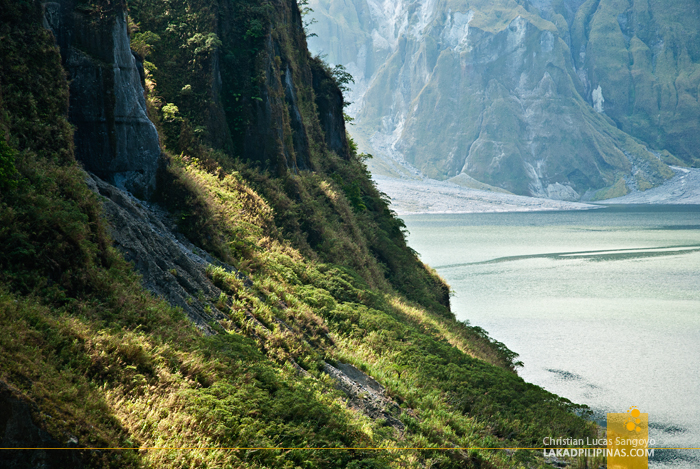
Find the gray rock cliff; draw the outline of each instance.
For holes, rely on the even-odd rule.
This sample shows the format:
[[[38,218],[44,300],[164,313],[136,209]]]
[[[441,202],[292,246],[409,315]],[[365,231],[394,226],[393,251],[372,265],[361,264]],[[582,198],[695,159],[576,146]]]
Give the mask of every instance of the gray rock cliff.
[[[320,123],[324,133],[326,143],[330,150],[335,151],[338,155],[343,155],[347,144],[345,124],[343,116],[343,108],[344,102],[342,94],[328,76],[326,71],[322,67],[320,63],[314,62],[311,67],[312,77],[312,83],[315,93],[315,101],[317,108]]]
[[[310,158],[309,139],[299,103],[299,94],[302,90],[297,89],[295,74],[305,74],[305,70],[293,70],[278,40],[270,36],[266,38],[263,59],[264,80],[260,89],[260,97],[253,100],[253,110],[246,124],[241,152],[245,159],[269,168],[276,172],[312,169]],[[288,21],[300,28],[301,22],[298,11],[291,9]],[[228,78],[232,83],[235,77],[224,75],[224,79]]]
[[[111,234],[116,246],[141,275],[145,287],[174,306],[180,307],[201,330],[208,334],[212,333],[209,323],[225,317],[215,306],[222,291],[215,286],[207,275],[207,267],[212,266],[220,267],[229,272],[236,272],[235,268],[214,259],[207,253],[191,244],[182,234],[178,233],[175,223],[167,212],[156,205],[138,200],[128,193],[92,175],[87,181],[92,190],[103,197],[104,213],[111,226]]]
[[[98,11],[79,5],[71,0],[45,3],[45,26],[53,32],[61,51],[62,60],[70,81],[70,96],[69,119],[76,129],[74,137],[76,158],[90,171],[107,181],[142,198],[147,198],[154,192],[160,149],[158,135],[154,124],[148,119],[144,94],[142,65],[130,48],[125,7],[115,2],[111,9]]]

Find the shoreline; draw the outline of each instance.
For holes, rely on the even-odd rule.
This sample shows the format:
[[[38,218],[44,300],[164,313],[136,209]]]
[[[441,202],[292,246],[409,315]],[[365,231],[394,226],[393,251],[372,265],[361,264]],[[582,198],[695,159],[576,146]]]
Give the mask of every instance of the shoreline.
[[[700,168],[690,168],[672,167],[676,175],[661,185],[643,192],[634,192],[621,197],[593,202],[568,201],[531,197],[477,189],[468,188],[451,182],[428,179],[404,179],[375,175],[372,178],[379,190],[387,194],[391,200],[391,207],[398,216],[438,214],[507,213],[530,212],[594,210],[616,205],[700,205]]]
[[[374,175],[373,180],[380,191],[386,193],[391,200],[391,208],[400,216],[412,214],[439,214],[519,212],[544,211],[579,210],[588,210],[601,208],[602,206],[586,203],[538,198],[468,188],[452,183],[426,179],[420,180],[400,179]]]

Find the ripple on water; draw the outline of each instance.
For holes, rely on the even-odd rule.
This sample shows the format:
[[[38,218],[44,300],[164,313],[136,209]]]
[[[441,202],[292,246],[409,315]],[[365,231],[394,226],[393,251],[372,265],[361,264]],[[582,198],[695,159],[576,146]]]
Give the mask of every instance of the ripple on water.
[[[634,405],[650,414],[650,437],[657,439],[657,447],[696,447],[700,441],[700,376],[696,363],[700,348],[700,206],[641,207],[614,207],[608,210],[587,211],[409,216],[404,218],[410,233],[409,244],[448,281],[455,293],[451,303],[456,316],[486,329],[492,336],[520,354],[525,366],[519,373],[527,380],[574,401],[590,405],[596,419],[604,422],[605,412],[621,412]],[[659,451],[650,464],[656,468],[700,467],[699,451]]]

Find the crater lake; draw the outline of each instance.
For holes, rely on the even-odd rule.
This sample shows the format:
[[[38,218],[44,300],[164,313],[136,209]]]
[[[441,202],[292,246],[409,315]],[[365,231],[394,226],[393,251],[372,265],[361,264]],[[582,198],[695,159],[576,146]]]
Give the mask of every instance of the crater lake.
[[[410,234],[409,245],[453,287],[452,308],[457,318],[485,329],[491,336],[519,354],[523,365],[517,373],[525,379],[572,401],[590,406],[597,421],[604,425],[606,412],[626,412],[632,405],[649,414],[649,437],[655,439],[655,447],[700,447],[700,205],[629,205],[577,211],[402,215]],[[657,468],[687,468],[700,466],[700,452],[696,450],[657,451],[649,466]]]

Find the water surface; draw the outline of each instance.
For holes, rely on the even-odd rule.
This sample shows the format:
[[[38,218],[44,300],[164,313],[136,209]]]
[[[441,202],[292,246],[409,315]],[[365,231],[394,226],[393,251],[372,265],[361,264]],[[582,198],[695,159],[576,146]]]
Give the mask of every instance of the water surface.
[[[651,437],[656,439],[656,447],[700,447],[700,267],[700,206],[614,206],[600,210],[555,212],[407,215],[403,217],[409,230],[409,244],[448,281],[454,291],[452,308],[458,318],[482,327],[518,354],[525,365],[518,372],[523,378],[575,402],[588,404],[604,422],[606,412],[625,412],[632,404],[649,413]],[[649,463],[658,468],[700,467],[700,453],[691,451],[663,452]]]

